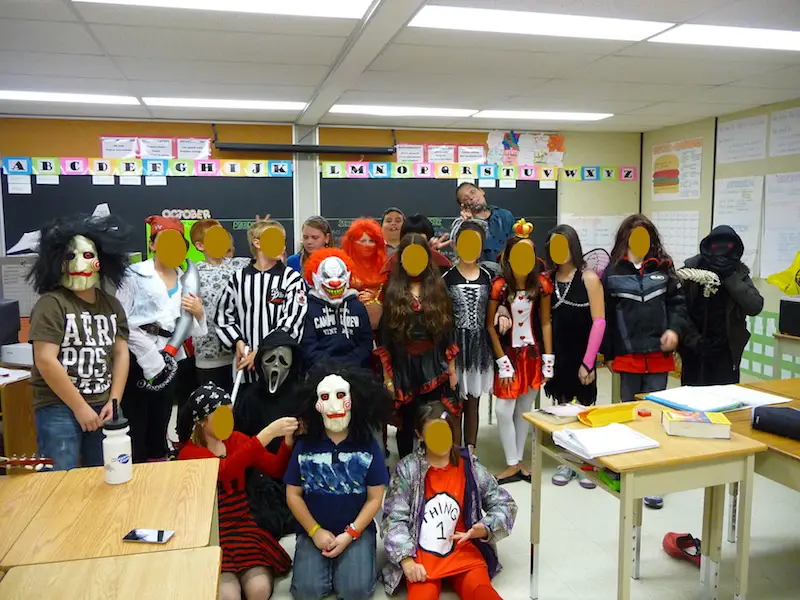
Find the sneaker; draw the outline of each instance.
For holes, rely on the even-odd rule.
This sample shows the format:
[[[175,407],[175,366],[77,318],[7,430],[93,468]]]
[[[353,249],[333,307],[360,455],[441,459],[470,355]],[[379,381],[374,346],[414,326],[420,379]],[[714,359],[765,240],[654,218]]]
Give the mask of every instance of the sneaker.
[[[581,487],[585,489],[596,489],[596,483],[579,472],[577,475],[578,481]]]
[[[663,539],[662,544],[664,551],[670,556],[680,560],[684,560],[693,564],[699,568],[701,565],[701,540],[687,533],[683,534],[670,532],[666,534]]]
[[[646,507],[653,509],[661,509],[664,504],[663,498],[660,496],[653,496],[651,497],[644,497],[644,503]]]
[[[569,467],[565,465],[559,465],[555,473],[551,479],[552,484],[559,486],[565,486],[576,476],[576,472]]]

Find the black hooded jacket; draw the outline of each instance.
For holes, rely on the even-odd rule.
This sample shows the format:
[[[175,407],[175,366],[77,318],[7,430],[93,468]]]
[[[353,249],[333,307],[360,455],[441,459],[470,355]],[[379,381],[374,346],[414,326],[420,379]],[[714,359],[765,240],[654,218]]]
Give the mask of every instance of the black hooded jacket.
[[[680,340],[679,351],[685,360],[687,356],[707,354],[710,339],[724,336],[734,364],[734,369],[738,370],[744,348],[750,337],[746,327],[746,316],[754,316],[762,312],[764,300],[749,277],[749,268],[740,261],[745,249],[742,240],[731,227],[723,225],[714,228],[708,236],[701,241],[699,254],[685,261],[685,267],[709,270],[717,273],[722,284],[717,294],[723,294],[717,299],[704,297],[702,285],[688,280],[684,281],[684,289],[689,318],[687,327]],[[732,243],[733,247],[722,256],[714,256],[711,245],[718,242]],[[712,330],[714,323],[724,324],[724,331]],[[724,314],[714,313],[723,310]]]

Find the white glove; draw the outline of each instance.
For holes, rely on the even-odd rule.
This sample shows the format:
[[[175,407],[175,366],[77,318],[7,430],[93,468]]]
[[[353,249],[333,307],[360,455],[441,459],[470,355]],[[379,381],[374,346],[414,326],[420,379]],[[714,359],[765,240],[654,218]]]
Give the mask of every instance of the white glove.
[[[550,379],[554,378],[555,355],[551,354],[542,354],[542,374],[545,378]]]
[[[505,355],[500,358],[496,360],[496,364],[499,370],[498,376],[502,379],[509,378],[513,378],[515,374],[515,371],[508,356]]]

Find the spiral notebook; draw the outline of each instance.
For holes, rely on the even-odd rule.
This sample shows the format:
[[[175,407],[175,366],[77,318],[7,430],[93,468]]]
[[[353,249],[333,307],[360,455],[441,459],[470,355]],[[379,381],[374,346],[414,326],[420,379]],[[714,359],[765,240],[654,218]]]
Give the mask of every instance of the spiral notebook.
[[[561,429],[553,433],[553,440],[557,445],[586,460],[610,455],[619,454],[660,447],[658,442],[623,424],[613,423],[603,427],[580,429]]]

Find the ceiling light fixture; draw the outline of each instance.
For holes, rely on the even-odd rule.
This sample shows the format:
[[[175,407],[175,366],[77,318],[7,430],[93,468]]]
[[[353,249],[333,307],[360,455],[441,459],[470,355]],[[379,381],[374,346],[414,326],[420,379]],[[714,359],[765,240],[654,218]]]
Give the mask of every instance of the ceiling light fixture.
[[[354,105],[337,104],[332,107],[329,112],[339,114],[350,114],[380,116],[405,117],[468,117],[474,115],[477,111],[473,109],[440,108],[420,107],[384,106]]]
[[[429,5],[422,8],[410,23],[409,27],[417,27],[485,32],[520,34],[578,38],[636,41],[644,40],[673,26],[672,23],[541,13],[460,7]]]
[[[306,102],[248,100],[220,99],[176,98],[152,97],[142,97],[143,102],[148,106],[155,107],[198,108],[232,109],[255,110],[296,111],[303,110],[306,106]]]
[[[128,105],[137,106],[141,104],[136,97],[128,96],[106,95],[50,92],[24,91],[0,90],[0,100],[40,102],[75,103],[84,104],[95,104]]]
[[[800,51],[800,31],[704,25],[686,24],[674,28],[660,34],[648,40],[650,42],[727,47],[777,50]]]
[[[543,111],[490,110],[483,110],[472,116],[476,118],[513,119],[518,119],[544,121],[599,121],[614,116],[612,113],[569,112]]]
[[[146,7],[186,9],[191,9],[215,11],[297,16],[359,19],[363,17],[372,0],[293,0],[289,1],[281,0],[127,0],[72,0],[75,2]]]

